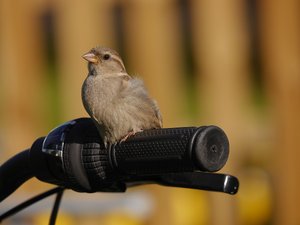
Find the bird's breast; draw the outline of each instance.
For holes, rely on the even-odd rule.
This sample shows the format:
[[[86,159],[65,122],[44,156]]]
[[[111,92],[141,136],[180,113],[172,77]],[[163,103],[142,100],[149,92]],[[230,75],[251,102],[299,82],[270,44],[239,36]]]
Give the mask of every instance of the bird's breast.
[[[105,110],[112,107],[114,104],[114,100],[118,94],[118,92],[120,85],[120,81],[111,79],[107,79],[100,77],[88,76],[83,85],[82,92],[82,96],[84,104],[87,110],[93,112],[93,114],[100,114]]]

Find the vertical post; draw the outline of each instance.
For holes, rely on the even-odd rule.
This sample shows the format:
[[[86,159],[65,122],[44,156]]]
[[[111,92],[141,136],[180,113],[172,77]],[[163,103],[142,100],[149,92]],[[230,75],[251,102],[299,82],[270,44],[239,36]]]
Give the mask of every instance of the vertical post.
[[[28,147],[37,136],[42,127],[43,121],[42,110],[40,106],[43,101],[43,78],[44,74],[42,68],[43,61],[41,37],[39,32],[38,7],[34,7],[35,3],[19,1],[20,2],[1,1],[0,6],[0,26],[1,40],[0,53],[1,61],[0,69],[1,115],[1,141],[3,141],[6,149],[11,149],[20,150]]]
[[[143,78],[152,96],[157,99],[164,119],[164,126],[172,126],[177,125],[181,122],[182,116],[182,108],[184,92],[183,85],[184,81],[182,75],[182,51],[180,43],[181,37],[178,25],[179,23],[179,15],[177,2],[173,0],[159,1],[161,0],[147,0],[145,1],[135,0],[125,1],[124,7],[125,31],[125,41],[128,46],[126,50],[129,60],[129,64],[132,69],[132,74],[136,73]]]
[[[164,127],[179,126],[184,124],[182,113],[183,115],[184,80],[182,76],[183,68],[181,41],[181,36],[179,28],[179,10],[177,1],[173,0],[147,0],[143,1],[136,0],[125,1],[124,2],[124,20],[125,50],[128,57],[129,66],[128,73],[142,77],[152,97],[156,99],[159,105],[163,118]],[[154,214],[150,221],[151,224],[176,224],[174,220],[170,206],[170,204],[175,193],[166,188],[158,187],[153,186],[150,190],[154,195],[156,204]]]
[[[115,1],[99,1],[93,0],[88,2],[77,0],[65,0],[63,1],[56,1],[54,6],[57,13],[55,22],[58,34],[57,38],[59,61],[59,86],[60,88],[62,119],[66,120],[82,116],[87,116],[81,101],[81,86],[87,74],[87,63],[80,57],[94,46],[102,45],[112,46],[114,44],[112,18],[111,12],[114,2]]]
[[[249,69],[248,60],[249,54],[245,10],[245,2],[236,0],[225,1],[193,0],[191,4],[192,17],[193,41],[196,63],[197,86],[198,98],[204,111],[205,123],[209,123],[216,124],[224,129],[230,140],[232,152],[241,147],[245,136],[242,131],[245,126],[245,104],[249,99]],[[212,224],[220,224],[227,225],[237,224],[236,217],[235,204],[234,200],[231,196],[221,195],[215,193],[211,195],[212,205],[212,210],[211,218]],[[237,165],[238,159],[237,152],[231,153],[230,162],[230,171],[233,172]],[[217,215],[213,212],[217,212]]]
[[[288,224],[295,225],[300,223],[300,215],[298,211],[300,199],[300,193],[298,189],[300,184],[299,174],[300,166],[299,162],[300,154],[300,133],[299,129],[300,125],[300,121],[299,117],[300,113],[300,11],[299,13],[300,4],[298,0],[276,1],[259,1],[260,28],[262,52],[263,66],[269,97],[272,103],[272,108],[271,112],[273,113],[276,132],[276,139],[274,155],[274,163],[275,195],[277,202],[275,216],[276,224]]]

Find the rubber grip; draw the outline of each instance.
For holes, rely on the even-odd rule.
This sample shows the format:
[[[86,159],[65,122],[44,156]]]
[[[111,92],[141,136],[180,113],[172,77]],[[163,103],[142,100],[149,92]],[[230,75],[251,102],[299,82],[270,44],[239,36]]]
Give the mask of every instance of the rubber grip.
[[[182,172],[192,172],[197,170],[204,171],[216,171],[222,168],[226,163],[229,153],[229,145],[228,140],[224,132],[219,128],[215,126],[189,127],[156,129],[150,130],[146,130],[128,138],[126,141],[110,145],[106,149],[99,135],[96,127],[90,118],[81,118],[64,124],[53,131],[45,138],[51,142],[46,142],[45,146],[55,150],[57,146],[64,146],[63,151],[62,158],[58,158],[51,155],[47,156],[48,164],[51,174],[47,173],[42,180],[51,183],[55,183],[64,182],[66,187],[70,187],[74,190],[87,192],[100,191],[124,191],[125,187],[122,181],[133,175],[140,175],[138,176]],[[55,161],[62,162],[61,165],[56,166]],[[61,142],[63,136],[63,145]]]
[[[147,130],[137,134],[129,138],[124,142],[111,146],[109,153],[110,163],[114,169],[118,170],[122,174],[156,174],[170,172],[194,171],[197,170],[214,172],[221,169],[226,163],[229,153],[229,143],[226,135],[219,127],[213,126],[203,126],[198,128],[194,127],[169,128],[154,130]]]

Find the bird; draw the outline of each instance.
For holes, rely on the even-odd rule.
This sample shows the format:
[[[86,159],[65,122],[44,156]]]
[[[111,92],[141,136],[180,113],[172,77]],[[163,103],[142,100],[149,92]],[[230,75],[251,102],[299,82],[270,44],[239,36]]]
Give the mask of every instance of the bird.
[[[162,128],[162,117],[157,102],[150,97],[142,79],[131,76],[127,73],[123,62],[118,52],[110,48],[97,46],[82,56],[88,63],[88,74],[82,85],[81,93],[83,105],[85,109],[94,122],[106,148],[108,144],[122,143],[135,134],[144,130]]]

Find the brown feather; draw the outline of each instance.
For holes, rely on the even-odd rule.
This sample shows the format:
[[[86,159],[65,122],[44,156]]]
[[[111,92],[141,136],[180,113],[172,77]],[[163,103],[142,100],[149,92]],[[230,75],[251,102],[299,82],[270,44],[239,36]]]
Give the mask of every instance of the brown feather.
[[[127,74],[122,60],[117,52],[108,48],[97,47],[90,51],[98,57],[98,63],[89,63],[89,73],[82,86],[82,99],[85,109],[94,121],[105,144],[110,143],[114,143],[121,140],[129,134],[148,129],[156,129],[162,127],[162,118],[156,101],[150,98],[142,80],[137,78],[133,78]],[[105,60],[104,54],[110,54],[109,59]]]

